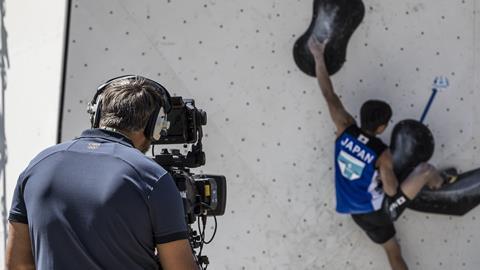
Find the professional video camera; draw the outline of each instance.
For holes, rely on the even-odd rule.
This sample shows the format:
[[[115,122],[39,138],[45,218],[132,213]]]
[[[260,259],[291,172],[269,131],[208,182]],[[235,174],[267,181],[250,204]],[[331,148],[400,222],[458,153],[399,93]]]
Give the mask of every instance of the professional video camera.
[[[181,194],[183,201],[187,224],[189,224],[189,238],[193,251],[196,256],[198,265],[203,269],[207,269],[209,262],[207,256],[202,255],[203,245],[211,243],[215,235],[217,228],[217,223],[216,216],[224,215],[226,204],[226,179],[223,175],[195,174],[191,173],[189,169],[199,167],[205,164],[205,154],[202,148],[202,139],[203,135],[202,126],[206,125],[207,121],[207,116],[205,112],[196,108],[195,103],[193,99],[184,99],[181,97],[172,97],[171,102],[172,108],[167,117],[170,125],[166,133],[162,135],[159,141],[154,143],[158,145],[177,144],[183,144],[185,148],[191,147],[185,155],[180,149],[173,149],[163,148],[160,154],[155,154],[155,148],[152,148],[153,155],[156,162],[166,169],[172,176]],[[205,236],[206,221],[208,216],[213,216],[215,223],[214,231],[210,240],[206,241]],[[197,220],[198,233],[192,226]]]

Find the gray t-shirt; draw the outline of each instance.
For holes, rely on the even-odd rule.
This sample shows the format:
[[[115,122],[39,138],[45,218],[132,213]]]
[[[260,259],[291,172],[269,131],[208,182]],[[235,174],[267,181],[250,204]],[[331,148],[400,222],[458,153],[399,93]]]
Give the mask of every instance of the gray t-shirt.
[[[160,166],[133,147],[131,141],[120,134],[99,129],[85,130],[78,139],[48,148],[34,158],[19,178],[13,199],[9,220],[28,224],[34,258],[37,270],[56,269],[82,270],[89,269],[159,269],[158,261],[155,255],[155,245],[188,238],[182,200],[172,177]]]

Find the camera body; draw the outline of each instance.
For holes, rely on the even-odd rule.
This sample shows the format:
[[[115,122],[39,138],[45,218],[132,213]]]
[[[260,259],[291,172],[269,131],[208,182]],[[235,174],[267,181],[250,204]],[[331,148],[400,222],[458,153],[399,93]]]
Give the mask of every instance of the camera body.
[[[170,123],[169,128],[154,145],[161,145],[182,144],[186,147],[190,146],[190,150],[184,155],[179,149],[171,149],[163,148],[158,155],[154,154],[154,160],[171,174],[183,199],[186,221],[189,226],[190,243],[195,254],[199,265],[204,270],[208,264],[208,257],[202,255],[203,245],[210,243],[214,236],[216,231],[216,216],[220,216],[224,214],[226,206],[226,197],[227,193],[226,180],[225,176],[208,174],[197,174],[191,173],[190,169],[199,167],[205,165],[206,159],[202,147],[203,132],[202,127],[207,124],[207,113],[196,108],[195,103],[193,99],[184,99],[181,97],[171,97],[172,110],[168,113],[167,119]],[[205,242],[205,230],[207,217],[213,216],[215,220],[215,231],[211,240]],[[197,221],[199,233],[193,229],[191,225]],[[198,255],[194,250],[200,248]],[[203,230],[199,227],[203,224]]]
[[[191,144],[191,150],[185,155],[178,149],[169,150],[164,147],[159,155],[154,155],[155,161],[169,172],[172,176],[183,198],[188,224],[195,223],[194,218],[204,214],[208,216],[214,216],[223,215],[226,207],[226,180],[224,176],[203,174],[197,175],[191,173],[189,169],[199,167],[205,164],[206,161],[205,154],[202,149],[202,141],[203,133],[202,126],[207,125],[207,113],[196,108],[195,103],[193,99],[184,99],[181,97],[172,97],[171,100],[172,109],[167,116],[170,126],[167,131],[155,144],[163,145],[174,144]]]

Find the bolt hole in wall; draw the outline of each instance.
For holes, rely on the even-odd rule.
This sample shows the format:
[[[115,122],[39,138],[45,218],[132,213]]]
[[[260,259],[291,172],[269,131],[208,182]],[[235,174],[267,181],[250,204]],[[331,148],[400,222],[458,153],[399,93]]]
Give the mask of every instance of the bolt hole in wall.
[[[184,0],[157,1],[143,0],[133,2],[121,0],[114,3],[107,1],[73,1],[61,139],[67,140],[78,135],[89,124],[85,108],[97,85],[109,78],[124,74],[140,74],[159,81],[176,95],[195,98],[197,106],[208,112],[204,141],[208,164],[200,170],[225,174],[228,180],[229,194],[226,214],[220,218],[216,241],[206,248],[213,269],[385,269],[388,265],[380,248],[372,244],[347,216],[334,213],[333,156],[333,127],[322,96],[315,80],[297,67],[291,50],[312,19],[312,1],[243,0],[225,1],[208,0],[195,2]],[[390,103],[394,112],[392,123],[382,139],[389,142],[393,124],[404,119],[419,119],[430,95],[434,76],[445,75],[450,78],[450,87],[436,96],[425,121],[435,138],[436,149],[431,161],[439,166],[454,165],[464,172],[480,166],[475,150],[480,145],[477,101],[480,97],[478,91],[479,36],[476,0],[400,1],[365,0],[365,17],[349,41],[343,65],[332,78],[337,91],[348,110],[357,115],[362,102],[371,98],[384,99]],[[430,214],[409,211],[397,222],[398,232],[406,259],[412,269],[476,269],[480,262],[474,251],[480,247],[477,217],[480,211],[476,208],[461,217]]]

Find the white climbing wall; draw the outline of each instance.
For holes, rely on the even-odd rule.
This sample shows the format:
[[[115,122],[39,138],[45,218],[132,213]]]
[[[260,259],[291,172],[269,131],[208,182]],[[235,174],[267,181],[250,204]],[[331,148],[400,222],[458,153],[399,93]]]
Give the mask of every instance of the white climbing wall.
[[[77,1],[72,6],[67,75],[62,126],[62,140],[72,139],[89,126],[85,109],[97,86],[109,78],[125,74],[142,74],[163,84],[174,94],[195,98],[197,106],[208,112],[207,136],[204,141],[208,164],[201,169],[206,172],[226,175],[228,183],[228,202],[226,214],[219,218],[219,228],[215,241],[205,249],[210,258],[212,269],[387,269],[387,261],[381,248],[371,243],[350,218],[334,213],[333,160],[333,127],[316,81],[300,72],[293,62],[292,50],[294,42],[305,31],[311,20],[312,1],[288,0],[197,0]],[[441,166],[454,165],[463,171],[479,167],[480,124],[478,103],[480,99],[480,0],[365,0],[366,17],[350,41],[346,64],[333,79],[337,90],[349,111],[356,116],[362,103],[369,98],[386,99],[394,109],[393,122],[408,118],[419,119],[431,92],[430,87],[435,75],[447,75],[452,87],[438,95],[426,120],[435,135],[437,147],[433,162]],[[480,207],[461,217],[429,215],[408,210],[397,223],[398,236],[410,269],[479,269],[480,227]],[[382,138],[389,142],[391,126]]]

